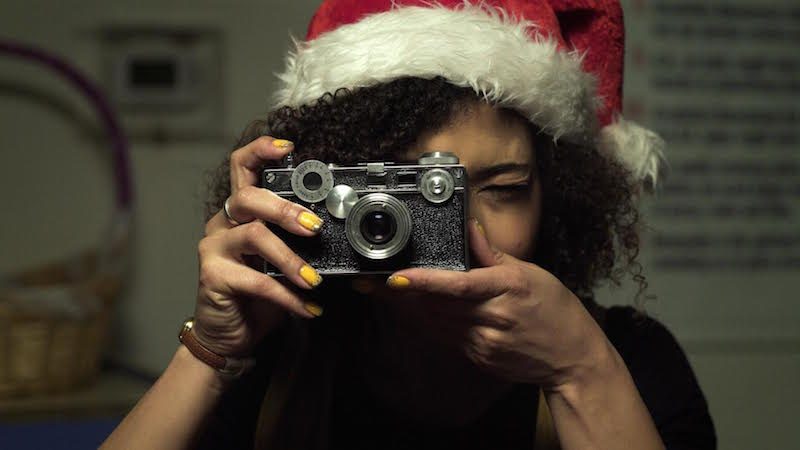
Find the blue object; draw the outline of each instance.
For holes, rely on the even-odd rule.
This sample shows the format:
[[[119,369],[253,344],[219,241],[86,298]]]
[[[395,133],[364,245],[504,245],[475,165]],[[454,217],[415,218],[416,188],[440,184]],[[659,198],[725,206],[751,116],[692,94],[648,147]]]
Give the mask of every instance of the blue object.
[[[0,449],[7,450],[74,450],[97,449],[104,440],[116,427],[120,423],[121,418],[113,418],[35,422],[30,422],[15,424],[0,424]]]

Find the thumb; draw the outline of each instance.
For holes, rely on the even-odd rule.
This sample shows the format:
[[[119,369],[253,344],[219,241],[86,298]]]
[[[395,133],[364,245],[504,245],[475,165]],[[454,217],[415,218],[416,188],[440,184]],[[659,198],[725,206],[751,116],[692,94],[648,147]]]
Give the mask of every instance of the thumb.
[[[478,267],[489,267],[501,264],[511,257],[494,247],[489,241],[486,235],[484,228],[476,218],[469,219],[469,237],[471,249]]]

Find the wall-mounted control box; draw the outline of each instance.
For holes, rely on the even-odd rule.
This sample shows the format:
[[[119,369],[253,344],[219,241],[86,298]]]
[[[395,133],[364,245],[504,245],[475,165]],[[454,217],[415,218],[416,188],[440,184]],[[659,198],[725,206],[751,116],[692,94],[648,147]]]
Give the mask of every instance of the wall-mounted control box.
[[[200,139],[220,134],[223,128],[222,119],[223,74],[221,33],[206,29],[174,29],[120,26],[105,29],[103,47],[106,70],[106,84],[111,97],[121,114],[129,134],[134,138],[175,139]]]
[[[134,51],[122,54],[114,61],[113,73],[114,89],[114,96],[122,105],[163,107],[190,108],[194,103],[201,101],[202,67],[193,57],[178,50],[166,48],[157,50],[149,49],[138,52]]]

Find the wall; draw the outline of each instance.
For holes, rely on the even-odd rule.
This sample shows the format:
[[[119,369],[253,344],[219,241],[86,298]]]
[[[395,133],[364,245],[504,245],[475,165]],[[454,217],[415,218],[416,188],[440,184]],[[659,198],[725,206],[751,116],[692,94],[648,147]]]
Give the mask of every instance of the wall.
[[[800,258],[800,153],[800,112],[797,101],[797,80],[800,75],[800,58],[794,47],[800,28],[797,2],[782,0],[761,1],[737,0],[702,2],[684,0],[624,1],[628,38],[626,65],[626,115],[656,128],[668,141],[668,156],[672,170],[658,194],[644,205],[647,234],[640,257],[649,283],[648,293],[657,299],[643,302],[648,312],[666,323],[684,346],[707,397],[718,429],[720,448],[796,448],[800,434],[792,425],[800,404],[800,308],[794,291]],[[605,294],[605,302],[619,302],[631,298],[631,286]]]

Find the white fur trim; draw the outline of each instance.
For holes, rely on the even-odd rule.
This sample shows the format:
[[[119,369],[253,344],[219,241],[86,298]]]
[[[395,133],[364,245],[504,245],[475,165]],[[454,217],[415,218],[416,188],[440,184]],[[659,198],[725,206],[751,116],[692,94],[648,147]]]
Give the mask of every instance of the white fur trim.
[[[592,143],[596,135],[597,110],[602,103],[596,98],[595,78],[581,69],[581,54],[558,50],[556,41],[544,36],[530,37],[528,32],[535,24],[509,17],[504,11],[467,3],[461,8],[454,10],[439,6],[427,7],[401,7],[366,17],[355,23],[342,26],[311,41],[296,43],[296,49],[288,54],[286,71],[278,75],[282,83],[276,94],[277,106],[299,106],[313,103],[327,92],[333,92],[340,88],[358,88],[377,84],[406,76],[429,78],[443,76],[455,85],[469,87],[492,103],[518,110],[553,137],[580,143]]]
[[[656,189],[658,183],[666,177],[668,167],[664,156],[665,142],[655,133],[621,117],[617,117],[615,122],[601,129],[597,144],[599,150],[607,154],[616,156],[630,171],[635,180],[641,182],[646,189],[652,192]]]

